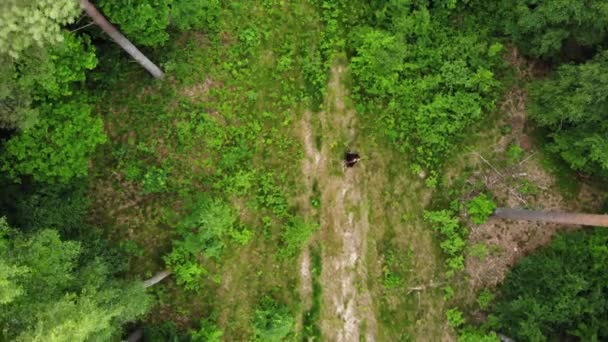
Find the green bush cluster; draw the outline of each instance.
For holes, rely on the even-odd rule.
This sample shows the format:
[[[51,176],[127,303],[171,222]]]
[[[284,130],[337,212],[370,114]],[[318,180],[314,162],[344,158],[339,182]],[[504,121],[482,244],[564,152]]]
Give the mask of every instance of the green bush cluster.
[[[240,230],[237,223],[238,218],[236,213],[230,205],[222,201],[203,198],[196,205],[191,214],[183,218],[177,226],[178,239],[173,240],[173,250],[164,257],[167,266],[172,269],[177,279],[177,283],[191,290],[200,290],[202,276],[209,274],[202,262],[203,258],[219,262],[224,248],[229,239],[233,238],[243,245],[249,241],[251,234],[246,230]]]
[[[253,321],[253,333],[254,341],[280,342],[288,339],[294,332],[295,320],[292,314],[287,307],[281,304],[274,299],[268,296],[264,296],[255,311]]]
[[[496,208],[496,204],[494,202],[489,196],[483,193],[478,195],[469,201],[466,206],[467,210],[467,213],[472,221],[476,224],[481,224],[486,222],[489,217],[493,214]]]
[[[400,150],[414,155],[413,170],[427,169],[429,176],[428,185],[436,185],[438,171],[449,154],[465,136],[471,126],[483,119],[484,115],[493,109],[499,85],[494,73],[501,63],[502,44],[488,42],[489,38],[476,28],[456,24],[446,18],[446,10],[417,5],[388,3],[375,10],[374,14],[385,13],[382,17],[372,21],[371,25],[355,27],[352,31],[351,39],[354,50],[351,65],[354,81],[354,89],[357,93],[367,120],[373,120],[378,123],[376,129]]]
[[[433,230],[440,234],[440,249],[448,256],[446,263],[448,271],[447,272],[448,276],[452,276],[457,272],[464,270],[464,257],[463,253],[466,245],[467,230],[460,224],[459,219],[453,211],[445,209],[437,211],[426,211],[424,214],[424,219],[429,222]]]
[[[0,339],[25,341],[44,340],[50,337],[54,340],[112,340],[120,337],[120,325],[142,317],[150,307],[151,300],[140,283],[120,281],[113,277],[113,271],[109,264],[100,258],[89,258],[84,255],[84,246],[77,241],[62,240],[56,230],[40,229],[26,235],[8,226],[4,218],[0,218],[0,304],[3,308],[0,312]]]
[[[173,26],[180,30],[196,29],[201,30],[216,30],[220,7],[220,0],[145,0],[136,2],[125,0],[101,0],[98,4],[110,21],[118,25],[124,34],[138,44],[148,46],[157,46],[165,44],[170,38],[169,27]]]
[[[52,183],[66,183],[76,177],[81,177],[87,174],[90,156],[98,145],[104,143],[107,139],[103,130],[103,124],[99,118],[92,117],[90,106],[78,100],[73,100],[69,102],[61,102],[53,104],[45,104],[41,109],[41,120],[31,128],[22,132],[8,141],[4,146],[4,152],[2,156],[2,170],[8,173],[13,179],[17,180],[22,176],[31,175],[36,181]]]

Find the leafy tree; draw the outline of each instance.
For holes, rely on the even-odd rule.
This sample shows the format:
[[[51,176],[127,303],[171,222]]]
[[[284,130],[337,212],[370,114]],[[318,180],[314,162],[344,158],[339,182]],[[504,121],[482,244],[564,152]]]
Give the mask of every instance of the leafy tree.
[[[120,26],[120,28],[127,36],[131,36],[136,43],[146,46],[156,46],[164,44],[169,39],[169,35],[166,30],[169,24],[170,5],[171,0],[147,0],[132,2],[134,1],[116,0],[104,0],[99,2],[99,6],[110,21]]]
[[[485,194],[482,193],[471,200],[467,203],[467,212],[470,216],[472,221],[476,224],[481,224],[485,222],[494,212],[496,208],[496,205],[492,199]]]
[[[88,157],[93,152],[97,145],[105,142],[106,138],[101,120],[91,116],[91,106],[75,99],[69,102],[63,102],[52,105],[46,104],[41,107],[41,120],[29,130],[21,132],[6,143],[4,154],[0,157],[3,163],[1,169],[8,172],[15,179],[23,175],[30,175],[36,180],[44,182],[60,182],[64,183],[75,177],[86,175],[88,167]]]
[[[508,275],[502,286],[500,302],[496,305],[497,329],[518,340],[552,341],[564,336],[577,337],[582,340],[589,341],[605,340],[608,336],[605,320],[608,309],[608,276],[606,270],[608,259],[608,231],[597,229],[592,231],[580,231],[575,233],[559,235],[549,246],[521,260]]]
[[[74,21],[80,13],[78,2],[74,0],[3,0],[0,4],[0,55],[7,54],[13,58],[18,58],[23,51],[33,46],[42,47],[60,42],[65,38],[61,31],[60,27]]]
[[[78,242],[62,241],[55,230],[41,230],[32,235],[25,235],[9,228],[5,220],[0,219],[0,269],[5,270],[0,276],[0,297],[2,309],[0,313],[0,337],[4,340],[31,341],[64,341],[107,340],[119,333],[121,324],[139,317],[145,313],[151,304],[141,283],[127,283],[113,279],[107,266],[101,259],[89,260],[86,264],[80,261],[82,247]]]
[[[101,8],[110,21],[120,26],[121,30],[128,36],[132,37],[136,43],[146,46],[160,46],[167,42],[169,38],[168,28],[171,24],[181,30],[215,28],[219,16],[220,4],[218,0],[143,0],[139,1],[119,0],[103,0],[99,2]]]
[[[53,45],[49,45],[46,49],[32,48],[23,51],[18,59],[5,55],[0,54],[0,75],[3,81],[0,85],[0,128],[14,128],[29,129],[37,120],[39,111],[38,107],[40,103],[55,102],[64,97],[74,94],[74,84],[85,80],[85,72],[94,68],[97,63],[95,52],[87,36],[77,36],[68,32],[61,33],[62,42]]]
[[[574,46],[591,47],[603,42],[608,36],[608,3],[602,0],[553,0],[549,1],[527,0],[500,1],[505,14],[508,18],[505,23],[505,31],[524,52],[535,57],[556,57],[569,43]]]
[[[550,132],[551,141],[548,148],[557,153],[575,170],[604,176],[608,175],[608,127],[606,123],[608,118],[608,77],[606,73],[608,69],[608,51],[599,54],[592,60],[584,64],[578,65],[562,65],[551,78],[534,82],[529,86],[530,100],[528,109],[531,116],[538,124],[547,128]]]

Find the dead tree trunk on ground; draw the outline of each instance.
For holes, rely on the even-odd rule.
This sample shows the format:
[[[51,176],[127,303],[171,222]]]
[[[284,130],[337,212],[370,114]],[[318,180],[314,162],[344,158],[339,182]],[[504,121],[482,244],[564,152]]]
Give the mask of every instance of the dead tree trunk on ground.
[[[608,215],[587,214],[581,213],[548,212],[542,211],[535,211],[512,208],[498,208],[494,211],[493,217],[504,219],[543,222],[547,222],[563,224],[584,225],[591,226],[608,227]]]
[[[158,273],[151,278],[143,282],[144,287],[147,288],[153,286],[172,274],[172,271],[168,270],[165,270]]]
[[[164,73],[142,53],[103,16],[89,0],[80,0],[80,4],[82,8],[93,21],[96,24],[106,33],[124,50],[138,62],[144,68],[157,79],[161,79],[164,77]]]

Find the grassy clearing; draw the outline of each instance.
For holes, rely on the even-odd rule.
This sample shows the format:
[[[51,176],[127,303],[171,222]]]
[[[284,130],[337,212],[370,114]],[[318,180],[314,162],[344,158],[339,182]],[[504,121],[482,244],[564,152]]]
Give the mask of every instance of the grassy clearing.
[[[313,9],[305,3],[285,3],[277,1],[228,3],[222,11],[219,31],[211,34],[192,32],[173,38],[171,44],[156,59],[161,60],[169,79],[161,84],[143,81],[147,76],[128,65],[119,69],[125,80],[99,79],[97,87],[102,90],[96,110],[103,114],[110,141],[96,156],[92,193],[95,203],[95,220],[106,224],[105,235],[116,241],[129,240],[128,252],[131,256],[131,273],[145,277],[163,268],[162,256],[170,252],[175,227],[202,195],[219,199],[231,204],[239,213],[238,227],[252,233],[251,241],[244,246],[226,240],[220,260],[198,260],[210,273],[200,280],[200,292],[187,292],[170,281],[156,290],[160,305],[150,316],[150,322],[170,320],[182,328],[196,327],[202,318],[215,317],[227,340],[246,340],[253,334],[252,323],[261,298],[268,295],[279,305],[286,305],[294,318],[301,315],[294,260],[301,245],[315,228],[290,205],[289,199],[297,194],[301,148],[292,128],[302,112],[313,101],[307,78],[323,72],[316,55],[320,27]],[[112,69],[115,59],[109,55],[101,69]]]

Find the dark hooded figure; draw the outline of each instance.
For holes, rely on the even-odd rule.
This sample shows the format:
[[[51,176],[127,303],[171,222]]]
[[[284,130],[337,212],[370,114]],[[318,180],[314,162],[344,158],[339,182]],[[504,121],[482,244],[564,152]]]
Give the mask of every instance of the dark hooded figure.
[[[360,156],[358,153],[354,152],[346,152],[345,155],[345,165],[350,168],[351,167],[352,167],[360,160]]]

